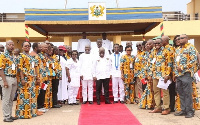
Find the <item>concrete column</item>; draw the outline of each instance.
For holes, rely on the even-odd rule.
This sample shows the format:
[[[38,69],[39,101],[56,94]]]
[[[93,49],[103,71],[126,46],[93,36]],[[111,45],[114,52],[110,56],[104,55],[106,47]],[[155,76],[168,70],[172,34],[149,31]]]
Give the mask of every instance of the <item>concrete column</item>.
[[[195,48],[199,51],[197,52],[200,52],[200,37],[198,38],[194,38],[194,44]]]
[[[72,46],[72,37],[64,37],[64,45],[67,45]]]
[[[121,45],[121,36],[113,36],[113,44],[117,44],[116,43]]]

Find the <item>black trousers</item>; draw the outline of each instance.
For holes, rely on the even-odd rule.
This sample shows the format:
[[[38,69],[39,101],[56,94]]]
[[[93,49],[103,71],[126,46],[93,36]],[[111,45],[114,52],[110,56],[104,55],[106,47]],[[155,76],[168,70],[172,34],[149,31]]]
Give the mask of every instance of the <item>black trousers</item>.
[[[170,103],[169,108],[172,110],[170,111],[174,111],[175,103],[176,90],[175,85],[176,87],[176,83],[174,82],[173,82],[169,85],[168,90],[169,88],[170,99]]]
[[[100,101],[100,95],[102,88],[102,83],[104,88],[105,102],[109,102],[109,84],[110,78],[105,78],[107,79],[101,79],[96,81],[96,93],[97,101]]]
[[[53,105],[57,105],[58,97],[57,99],[58,87],[59,83],[59,79],[52,79],[52,93]]]
[[[1,101],[3,96],[2,89],[1,85],[0,84],[0,89]]]
[[[37,108],[39,109],[44,107],[45,98],[46,90],[40,89],[40,92],[37,99]],[[46,80],[44,83],[47,84]]]
[[[182,76],[177,77],[176,81],[177,87],[177,91],[180,97],[181,106],[181,110],[186,113],[194,113],[193,110],[193,100],[192,95],[193,91],[192,84],[193,78],[191,77],[191,73],[187,72]]]

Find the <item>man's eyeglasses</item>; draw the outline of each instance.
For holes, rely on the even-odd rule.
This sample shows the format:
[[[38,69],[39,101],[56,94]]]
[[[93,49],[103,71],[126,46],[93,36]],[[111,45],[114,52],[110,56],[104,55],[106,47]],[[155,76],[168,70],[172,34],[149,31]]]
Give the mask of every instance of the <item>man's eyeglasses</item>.
[[[136,45],[136,47],[143,46],[140,44],[138,45]]]
[[[179,39],[181,38],[177,38],[177,39],[174,40],[176,41],[181,40]]]
[[[125,50],[128,51],[133,51],[131,50]]]
[[[156,46],[156,44],[160,45],[162,43],[154,43]]]
[[[30,45],[25,45],[27,46],[23,46],[26,47],[30,47]]]
[[[74,55],[78,55],[76,54],[71,54]]]
[[[187,37],[180,37],[180,39],[185,39]]]

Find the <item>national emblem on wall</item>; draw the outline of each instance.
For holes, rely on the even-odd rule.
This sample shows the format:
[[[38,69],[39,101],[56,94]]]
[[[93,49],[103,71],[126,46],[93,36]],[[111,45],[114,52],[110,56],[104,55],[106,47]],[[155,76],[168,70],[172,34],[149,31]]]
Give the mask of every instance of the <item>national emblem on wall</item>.
[[[105,3],[89,3],[88,13],[89,17],[89,20],[106,20],[106,8]]]

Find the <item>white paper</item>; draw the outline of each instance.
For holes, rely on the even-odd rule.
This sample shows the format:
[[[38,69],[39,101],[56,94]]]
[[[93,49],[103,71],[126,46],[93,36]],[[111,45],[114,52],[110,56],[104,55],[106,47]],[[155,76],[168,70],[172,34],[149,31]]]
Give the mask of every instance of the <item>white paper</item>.
[[[133,66],[132,63],[130,63],[130,67],[132,70]]]
[[[32,68],[34,68],[34,62],[32,62],[31,66],[32,64]]]
[[[15,64],[12,64],[12,70],[15,70]]]
[[[167,90],[169,85],[171,84],[171,81],[169,79],[166,84],[165,82],[164,84],[164,79],[162,78],[160,78],[157,86],[159,88]]]
[[[45,84],[43,89],[46,90],[48,86],[49,85]]]
[[[194,77],[197,83],[200,82],[200,77],[198,73],[199,71],[200,73],[199,69],[194,75]]]
[[[152,58],[154,59],[150,62],[153,64],[155,63],[156,59],[157,58]]]
[[[46,66],[49,67],[49,63],[47,62],[46,61]]]
[[[180,58],[180,56],[177,56],[176,61],[179,62]]]
[[[53,70],[55,68],[54,63],[52,63]]]

